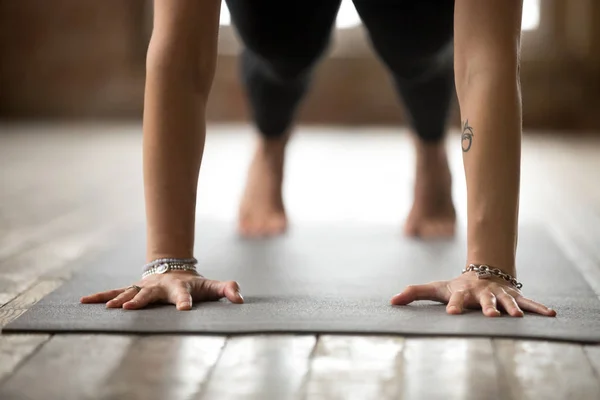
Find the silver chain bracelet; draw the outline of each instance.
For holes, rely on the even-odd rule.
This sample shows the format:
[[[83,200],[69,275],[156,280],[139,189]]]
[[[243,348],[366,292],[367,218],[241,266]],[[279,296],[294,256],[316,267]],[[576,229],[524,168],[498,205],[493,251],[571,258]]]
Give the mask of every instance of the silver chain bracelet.
[[[499,269],[491,267],[487,265],[481,265],[471,264],[462,271],[463,274],[467,272],[476,272],[478,279],[488,279],[492,277],[498,277],[511,284],[517,289],[521,289],[523,285],[519,282],[512,276],[504,272]]]

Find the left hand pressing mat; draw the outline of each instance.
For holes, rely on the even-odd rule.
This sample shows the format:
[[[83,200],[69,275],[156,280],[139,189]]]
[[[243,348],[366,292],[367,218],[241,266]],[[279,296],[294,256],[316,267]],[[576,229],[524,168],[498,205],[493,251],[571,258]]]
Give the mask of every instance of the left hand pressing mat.
[[[43,299],[20,317],[4,328],[2,332],[93,333],[196,333],[219,334],[274,333],[331,333],[506,337],[600,343],[600,301],[572,262],[568,260],[545,230],[535,225],[521,226],[518,256],[519,279],[524,283],[524,294],[557,310],[559,317],[551,318],[528,314],[523,318],[485,318],[478,309],[458,316],[447,315],[443,305],[426,302],[400,307],[389,306],[389,299],[407,285],[455,277],[464,266],[466,244],[463,237],[448,241],[426,243],[402,238],[399,227],[360,225],[294,225],[288,234],[280,238],[251,241],[237,238],[232,225],[200,221],[196,247],[200,273],[212,279],[237,280],[247,303],[238,306],[227,302],[196,303],[192,311],[180,312],[168,304],[135,311],[105,308],[104,304],[84,305],[79,303],[79,297],[98,291],[127,286],[139,279],[144,252],[144,230],[140,228],[123,236],[119,243],[92,263],[81,268],[74,278]]]

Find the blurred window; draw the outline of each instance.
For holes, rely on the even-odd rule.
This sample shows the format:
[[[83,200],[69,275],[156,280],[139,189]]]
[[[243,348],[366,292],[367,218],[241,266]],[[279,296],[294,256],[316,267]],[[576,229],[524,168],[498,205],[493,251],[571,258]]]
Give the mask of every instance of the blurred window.
[[[351,0],[343,0],[337,16],[336,25],[337,29],[347,29],[356,27],[361,24],[360,19]],[[527,31],[538,29],[540,18],[540,0],[524,0],[523,7],[522,30]],[[223,25],[231,25],[231,20],[229,10],[224,2],[221,9],[220,24]]]

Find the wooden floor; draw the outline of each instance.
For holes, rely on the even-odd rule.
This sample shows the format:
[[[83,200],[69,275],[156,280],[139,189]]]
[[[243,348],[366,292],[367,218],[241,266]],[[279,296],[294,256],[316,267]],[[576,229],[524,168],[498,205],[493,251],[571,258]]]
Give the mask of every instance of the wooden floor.
[[[5,399],[220,399],[600,399],[600,347],[538,341],[471,339],[289,335],[225,337],[217,336],[34,335],[0,335],[0,385]],[[46,294],[58,287],[98,252],[111,247],[111,232],[143,217],[140,152],[141,134],[139,125],[73,125],[5,126],[0,126],[0,327],[17,317]],[[345,135],[346,130],[303,128],[290,144],[287,175],[286,200],[292,220],[332,220],[397,221],[399,227],[409,206],[413,156],[407,134],[389,129],[352,129],[353,135]],[[600,295],[600,137],[580,137],[567,133],[548,134],[532,133],[524,138],[521,219],[542,222]],[[247,127],[211,127],[201,179],[198,212],[233,222],[252,145],[252,137]],[[464,229],[464,185],[458,136],[450,135],[449,144],[461,230]]]

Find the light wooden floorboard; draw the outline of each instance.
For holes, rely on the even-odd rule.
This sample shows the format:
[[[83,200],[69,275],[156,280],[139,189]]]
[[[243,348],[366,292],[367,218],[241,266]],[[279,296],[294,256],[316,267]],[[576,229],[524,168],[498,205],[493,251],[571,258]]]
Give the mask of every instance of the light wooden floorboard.
[[[245,336],[229,338],[224,349],[201,398],[206,399],[236,399],[277,400],[296,399],[307,376],[309,369],[309,357],[315,345],[316,340],[314,336],[298,336],[261,335],[257,336]]]
[[[28,309],[44,297],[56,289],[65,282],[62,280],[39,280],[30,288],[5,305],[3,308],[10,309]]]
[[[49,335],[39,334],[28,335],[4,335],[0,336],[0,384],[15,371],[18,365],[24,361],[27,357],[33,353],[51,337]],[[0,320],[3,316],[0,312]]]
[[[132,344],[118,365],[112,370],[111,374],[106,380],[97,397],[104,400],[112,399],[151,400],[177,400],[194,399],[199,397],[222,351],[226,338],[203,336],[199,337],[179,336],[150,336],[143,337]]]
[[[137,338],[130,336],[84,335],[55,335],[20,367],[12,376],[8,378],[0,388],[0,399],[17,399],[74,400],[97,399],[104,389],[107,381],[125,357],[129,348]]]
[[[494,358],[494,352],[490,339],[428,339],[407,339],[404,351],[404,374],[403,399],[417,400],[422,399],[490,399],[501,399],[501,383],[498,378],[498,373]]]
[[[600,383],[581,345],[572,344],[526,341],[494,340],[498,362],[508,384],[505,387],[510,399],[557,399],[600,399]]]
[[[399,337],[379,337],[333,336],[320,336],[310,364],[310,373],[306,386],[306,399],[355,399],[359,400],[368,399],[397,399],[402,392],[402,388],[406,381],[403,378],[403,354],[404,340]]]
[[[591,364],[594,369],[595,374],[597,379],[600,381],[600,345],[588,345],[584,347],[586,354]]]

